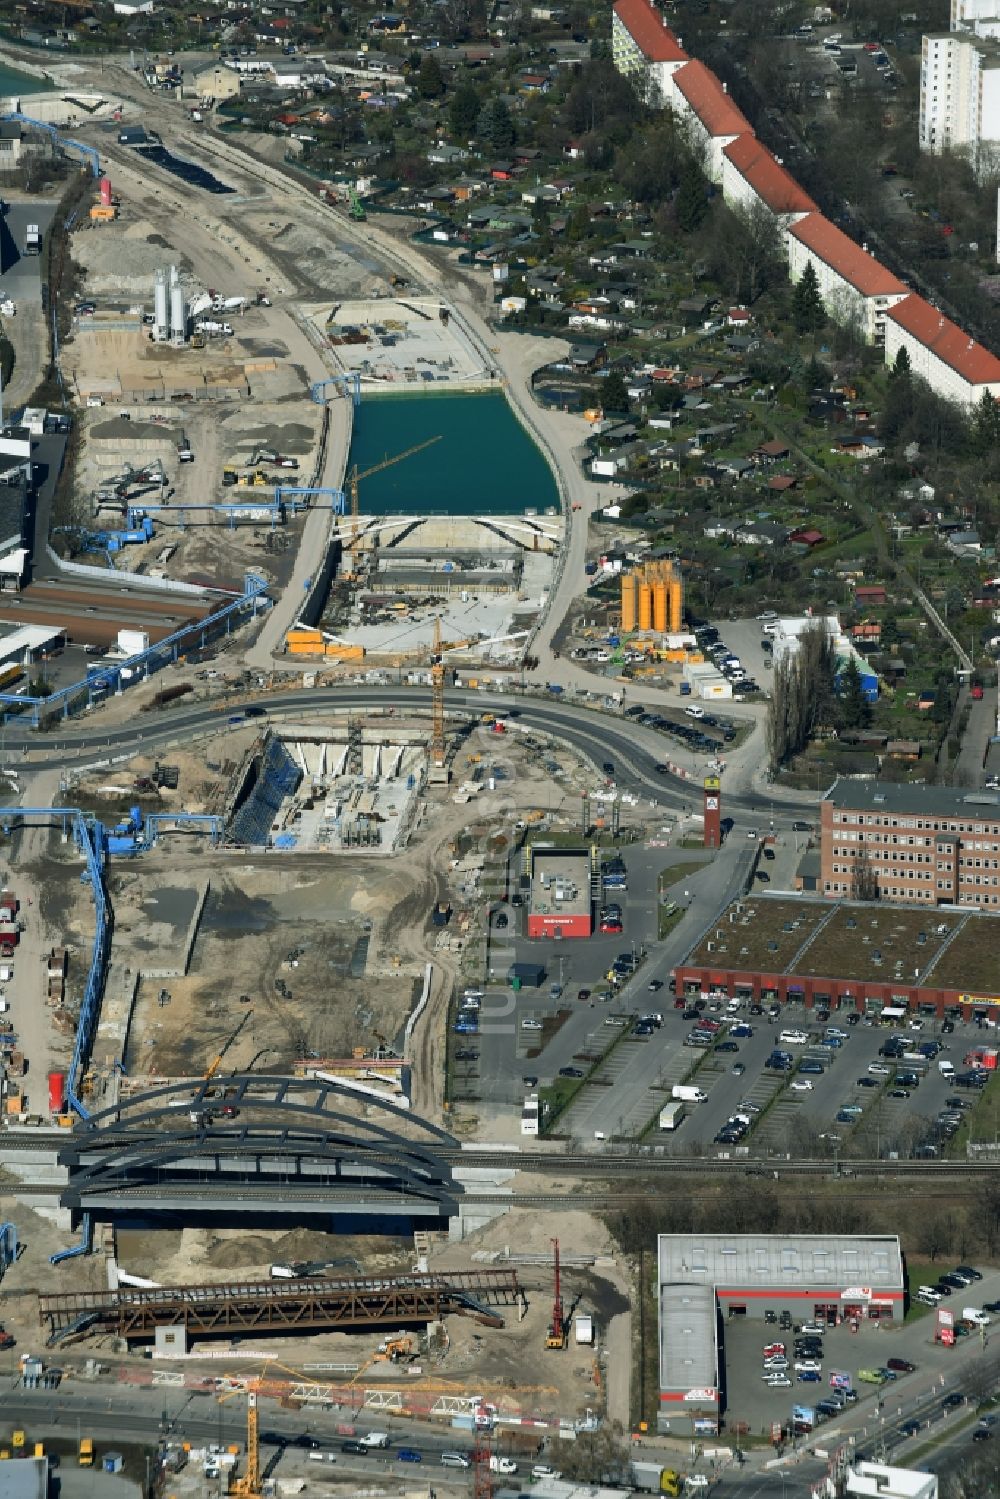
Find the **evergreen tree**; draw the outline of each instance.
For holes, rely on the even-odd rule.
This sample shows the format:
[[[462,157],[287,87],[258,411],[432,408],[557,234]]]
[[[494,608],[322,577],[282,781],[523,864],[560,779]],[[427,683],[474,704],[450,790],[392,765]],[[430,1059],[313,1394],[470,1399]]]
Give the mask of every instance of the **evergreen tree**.
[[[984,390],[981,402],[973,414],[971,435],[973,451],[978,455],[985,456],[997,453],[1000,442],[1000,404],[993,397],[988,390]]]
[[[810,260],[794,289],[792,301],[792,313],[794,325],[797,332],[803,335],[817,332],[826,322],[826,312],[820,294],[816,272]]]
[[[894,362],[890,370],[889,378],[890,382],[909,381],[912,373],[910,360],[905,346],[901,345],[898,351]]]
[[[616,371],[612,371],[607,377],[600,381],[596,389],[599,403],[603,411],[624,412],[629,411],[629,401],[625,381],[622,375]]]
[[[502,98],[494,98],[487,103],[480,112],[477,124],[477,134],[494,153],[503,153],[513,146],[515,138],[514,124],[507,106]]]
[[[840,675],[838,686],[840,698],[840,716],[845,727],[851,729],[865,728],[869,722],[871,715],[871,707],[865,695],[860,670],[857,662],[852,655]]]
[[[445,86],[439,63],[433,53],[425,53],[421,59],[418,72],[417,85],[418,92],[421,97],[427,99],[438,98],[444,91]]]
[[[685,233],[693,232],[703,222],[708,210],[704,178],[696,165],[690,163],[682,173],[675,202],[675,206],[678,228]]]
[[[453,95],[449,107],[449,124],[453,134],[463,140],[467,140],[474,134],[481,109],[480,99],[474,86],[467,81],[460,84]]]

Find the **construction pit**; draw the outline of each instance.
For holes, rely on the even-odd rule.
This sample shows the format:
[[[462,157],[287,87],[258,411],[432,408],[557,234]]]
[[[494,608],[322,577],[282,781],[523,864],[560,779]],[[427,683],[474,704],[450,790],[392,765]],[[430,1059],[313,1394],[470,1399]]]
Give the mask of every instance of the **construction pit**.
[[[389,297],[305,307],[304,311],[319,336],[327,342],[345,372],[358,372],[363,385],[384,386],[400,394],[410,390],[435,390],[480,388],[490,383],[490,372],[483,355],[452,320],[440,300],[416,296],[404,298]]]
[[[553,583],[564,531],[562,516],[362,519],[359,537],[320,607],[313,635],[288,642],[294,655],[323,654],[325,647],[358,649],[374,662],[397,665],[428,660],[437,628],[449,666],[477,663],[500,668],[517,667]]]

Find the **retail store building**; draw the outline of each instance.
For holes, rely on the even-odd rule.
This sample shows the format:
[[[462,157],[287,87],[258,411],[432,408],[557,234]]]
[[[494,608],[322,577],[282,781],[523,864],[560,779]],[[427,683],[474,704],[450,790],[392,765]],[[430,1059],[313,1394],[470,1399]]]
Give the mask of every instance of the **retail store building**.
[[[724,1402],[723,1351],[725,1322],[748,1316],[764,1322],[765,1312],[787,1313],[795,1323],[812,1319],[831,1327],[845,1320],[901,1321],[904,1314],[905,1276],[899,1238],[891,1235],[818,1236],[663,1234],[658,1239],[660,1429],[676,1434],[709,1434],[718,1430]]]

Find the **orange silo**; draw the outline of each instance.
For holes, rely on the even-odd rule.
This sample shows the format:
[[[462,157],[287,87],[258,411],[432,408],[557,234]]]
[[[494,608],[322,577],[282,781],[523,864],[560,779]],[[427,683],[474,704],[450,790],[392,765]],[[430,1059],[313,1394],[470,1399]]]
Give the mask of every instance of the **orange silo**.
[[[639,631],[650,631],[652,627],[652,588],[650,584],[644,582],[639,585]]]
[[[669,585],[669,631],[673,634],[679,633],[682,628],[683,606],[683,591],[681,577],[675,574]]]
[[[653,587],[653,627],[655,631],[662,634],[666,632],[668,620],[668,584],[664,581],[657,581]]]
[[[621,578],[621,611],[622,615],[621,628],[623,633],[631,633],[635,631],[637,619],[637,605],[638,583],[637,577],[633,574],[623,574]]]

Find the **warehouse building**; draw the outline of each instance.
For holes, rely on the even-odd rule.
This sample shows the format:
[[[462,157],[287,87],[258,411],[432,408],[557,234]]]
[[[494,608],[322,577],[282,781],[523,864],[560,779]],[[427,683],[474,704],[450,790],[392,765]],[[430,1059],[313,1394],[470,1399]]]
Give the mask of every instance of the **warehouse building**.
[[[903,785],[851,779],[837,781],[821,803],[821,876],[823,893],[833,897],[852,893],[860,860],[877,884],[879,900],[934,906],[975,906],[1000,910],[1000,793],[920,784]]]
[[[753,1317],[763,1321],[765,1311],[788,1312],[796,1321],[814,1319],[830,1327],[846,1320],[903,1318],[906,1276],[898,1237],[889,1235],[816,1236],[683,1234],[658,1236],[659,1352],[659,1429],[673,1433],[709,1434],[717,1431],[723,1411],[725,1383],[722,1373],[722,1325],[728,1318]]]
[[[530,856],[530,905],[527,927],[528,938],[573,938],[589,937],[592,933],[591,861],[588,850],[574,851],[532,848]]]

